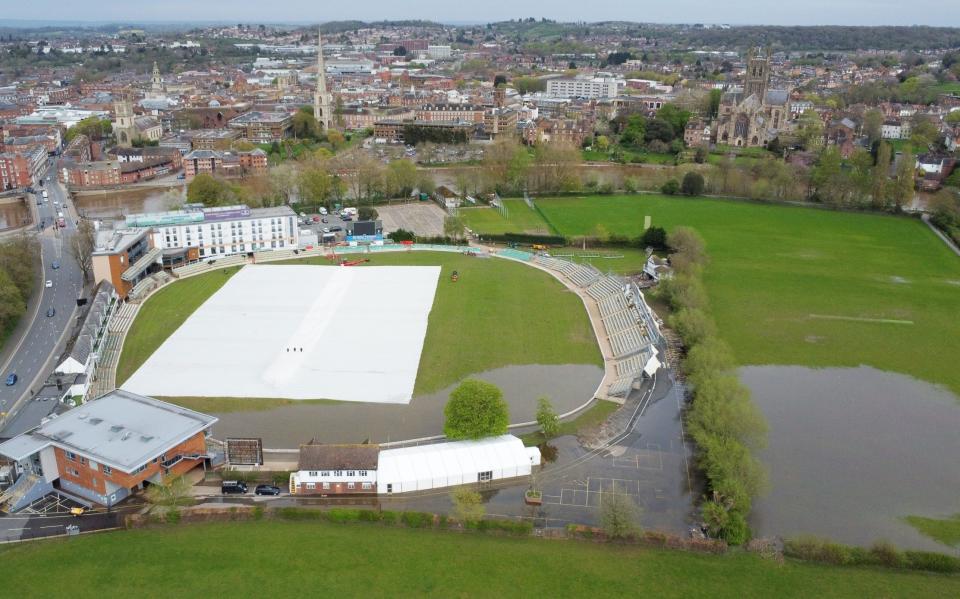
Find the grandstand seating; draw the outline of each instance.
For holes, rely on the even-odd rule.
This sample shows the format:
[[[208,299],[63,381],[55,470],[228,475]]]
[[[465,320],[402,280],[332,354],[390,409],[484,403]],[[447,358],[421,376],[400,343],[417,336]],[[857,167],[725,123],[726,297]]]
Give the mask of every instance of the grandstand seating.
[[[603,324],[608,336],[624,330],[637,326],[637,315],[635,311],[631,309],[627,309],[619,312],[616,312],[602,318]]]
[[[611,348],[615,357],[621,357],[637,353],[650,344],[649,338],[643,334],[639,327],[633,327],[609,336]]]
[[[606,276],[600,278],[586,289],[587,293],[594,299],[599,301],[615,293],[622,294],[622,284],[619,279],[612,277]]]
[[[629,394],[630,390],[631,390],[636,379],[631,376],[619,378],[612,383],[608,388],[607,395],[614,397],[624,397]]]
[[[597,303],[602,317],[605,317],[618,312],[628,309],[629,307],[626,300],[622,294],[618,292],[604,298]]]

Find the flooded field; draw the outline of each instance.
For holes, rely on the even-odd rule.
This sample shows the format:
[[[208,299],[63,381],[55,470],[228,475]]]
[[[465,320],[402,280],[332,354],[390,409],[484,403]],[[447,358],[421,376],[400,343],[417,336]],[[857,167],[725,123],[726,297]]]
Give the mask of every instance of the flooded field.
[[[887,540],[903,548],[945,551],[946,547],[921,535],[902,519],[910,515],[943,518],[960,511],[960,460],[960,401],[951,392],[907,376],[864,367],[815,369],[785,366],[744,367],[740,374],[770,424],[769,447],[760,454],[769,471],[770,493],[755,502],[751,525],[759,536],[814,534],[851,544],[867,545],[877,540]]]
[[[160,212],[174,209],[186,201],[185,191],[181,185],[162,187],[142,187],[120,190],[85,191],[74,194],[75,206],[82,216],[86,218],[107,219],[117,219],[122,218],[129,214],[148,212]]]
[[[331,443],[388,442],[442,434],[444,407],[452,390],[452,386],[440,392],[414,397],[409,405],[370,404],[335,402],[285,406],[267,411],[253,411],[216,414],[220,420],[215,427],[217,438],[251,436],[261,437],[266,448],[294,448],[315,438]],[[558,414],[580,406],[592,397],[603,375],[603,369],[592,365],[525,365],[504,367],[476,375],[475,377],[499,385],[510,408],[510,420],[515,423],[535,420],[536,399],[543,395],[549,396]]]

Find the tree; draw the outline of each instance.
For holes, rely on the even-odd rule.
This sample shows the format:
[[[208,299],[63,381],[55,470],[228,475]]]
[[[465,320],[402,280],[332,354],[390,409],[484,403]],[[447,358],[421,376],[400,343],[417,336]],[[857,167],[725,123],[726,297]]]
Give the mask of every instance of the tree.
[[[548,397],[544,396],[538,398],[536,421],[541,428],[544,437],[548,439],[554,437],[559,433],[560,426],[559,419]]]
[[[145,497],[148,502],[157,505],[173,507],[173,506],[188,505],[192,504],[193,500],[190,494],[190,483],[182,476],[168,477],[163,483],[150,485],[145,492]]]
[[[326,133],[327,140],[330,144],[334,151],[338,150],[340,148],[346,143],[346,139],[344,135],[339,131],[331,130]]]
[[[227,205],[232,203],[235,196],[232,189],[228,183],[209,174],[202,173],[195,176],[187,187],[187,198],[190,203],[200,203],[208,207]]]
[[[501,193],[521,191],[526,183],[531,161],[531,157],[527,149],[516,140],[508,137],[502,137],[484,151],[482,166],[484,174],[487,179],[489,188]]]
[[[689,227],[682,226],[674,229],[668,236],[667,243],[673,252],[671,259],[674,269],[682,271],[687,270],[686,266],[696,266],[703,265],[706,261],[705,242],[696,230]]]
[[[12,327],[26,311],[26,305],[22,294],[9,275],[4,269],[0,268],[0,330],[10,330]]]
[[[594,142],[594,146],[598,152],[607,152],[609,148],[610,144],[608,136],[603,135],[598,135]]]
[[[406,56],[408,52],[406,48],[404,46],[400,45],[393,49],[392,55],[397,56],[397,57]]]
[[[689,171],[684,176],[681,185],[681,190],[685,195],[694,196],[700,195],[704,192],[705,182],[703,176],[699,173],[695,171]]]
[[[570,191],[579,187],[579,175],[576,167],[582,162],[582,155],[578,148],[572,144],[557,142],[539,144],[535,150],[534,161],[534,176],[532,177],[535,189],[548,192]]]
[[[456,216],[446,216],[444,219],[444,236],[456,239],[462,238],[465,232],[465,223],[462,217]]]
[[[797,131],[797,135],[801,145],[806,151],[822,145],[823,141],[824,129],[823,122],[819,114],[811,109],[803,112],[798,120]]]
[[[708,97],[707,116],[712,119],[718,116],[720,104],[722,99],[723,91],[719,89],[711,89]]]
[[[466,379],[452,392],[444,410],[445,416],[444,434],[451,439],[474,439],[505,434],[509,421],[508,407],[502,396],[501,390],[496,385],[475,379]]]
[[[661,187],[661,193],[668,195],[675,195],[679,192],[680,188],[680,184],[676,180],[671,178],[666,181]]]
[[[299,177],[299,187],[301,198],[306,201],[319,204],[328,204],[331,199],[340,195],[338,191],[342,191],[342,182],[332,173],[327,161],[316,161],[309,166],[303,169]]]
[[[911,122],[911,133],[910,142],[916,148],[924,150],[929,148],[937,139],[939,135],[939,129],[927,116],[917,113],[914,116]]]
[[[482,520],[485,513],[485,507],[482,500],[482,496],[477,492],[465,487],[457,487],[451,494],[451,499],[454,505],[453,511],[456,518],[463,523],[474,523]]]
[[[92,269],[92,254],[95,248],[95,239],[96,233],[93,225],[89,220],[81,219],[77,227],[77,231],[73,235],[70,241],[70,251],[75,258],[78,265],[85,280],[88,279]]]
[[[320,127],[313,113],[312,107],[304,106],[293,115],[291,129],[295,138],[302,139],[316,139],[319,137]]]
[[[873,143],[881,139],[882,133],[883,115],[880,110],[874,108],[868,110],[864,113],[862,130],[864,135],[868,138],[869,143]]]
[[[913,200],[915,188],[916,160],[910,149],[904,151],[896,165],[894,179],[892,187],[892,195],[895,205],[898,210]]]
[[[387,194],[392,197],[404,197],[408,196],[416,185],[418,176],[415,164],[409,160],[405,159],[391,161],[387,166],[386,181]]]
[[[652,226],[645,230],[641,238],[642,245],[645,247],[650,247],[658,249],[663,249],[667,247],[667,232],[663,227]]]
[[[379,217],[379,213],[374,207],[370,206],[359,206],[357,214],[357,220],[364,221],[375,220]]]
[[[621,493],[614,492],[601,494],[601,522],[604,532],[609,539],[623,539],[632,538],[640,532],[639,522],[641,511],[632,496]]]

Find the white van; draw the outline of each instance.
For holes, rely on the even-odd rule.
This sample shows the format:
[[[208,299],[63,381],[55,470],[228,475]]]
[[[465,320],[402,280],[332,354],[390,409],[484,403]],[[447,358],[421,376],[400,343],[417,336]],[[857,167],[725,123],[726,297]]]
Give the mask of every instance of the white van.
[[[46,199],[48,198],[48,194],[47,190],[43,190],[42,192],[42,196],[45,200]]]
[[[319,209],[319,213],[324,216],[328,214],[328,212],[326,208],[324,207],[320,207]]]

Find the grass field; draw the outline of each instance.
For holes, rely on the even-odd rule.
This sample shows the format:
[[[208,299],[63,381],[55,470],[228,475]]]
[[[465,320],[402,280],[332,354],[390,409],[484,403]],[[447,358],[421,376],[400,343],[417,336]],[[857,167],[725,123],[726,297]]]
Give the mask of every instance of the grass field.
[[[960,548],[960,512],[949,518],[940,519],[917,516],[909,516],[904,519],[922,534],[943,544],[952,547]]]
[[[199,306],[224,285],[240,268],[234,267],[198,276],[190,277],[158,291],[144,304],[126,336],[117,368],[116,381],[119,388]]]
[[[903,373],[946,386],[960,394],[960,370],[956,366],[960,321],[956,316],[960,298],[960,260],[918,220],[904,217],[836,212],[808,208],[711,199],[697,199],[651,195],[540,199],[536,203],[563,236],[589,235],[601,223],[610,233],[636,236],[642,229],[645,215],[652,215],[652,224],[670,229],[680,225],[694,226],[706,239],[711,260],[704,277],[720,333],[733,347],[742,364],[790,364],[814,366],[856,366],[862,364]]]
[[[430,317],[415,388],[417,394],[438,391],[470,375],[503,366],[527,364],[602,364],[599,348],[581,300],[552,277],[533,268],[505,260],[469,258],[460,254],[425,252],[397,253],[370,255],[370,265],[439,265],[442,269]],[[178,282],[162,290],[144,304],[126,339],[118,368],[118,383],[126,380],[173,332],[197,308],[230,278],[217,271]],[[259,402],[229,398],[179,398],[175,402],[203,411],[233,411],[262,403],[257,409],[270,409],[288,404],[290,400],[270,399]],[[292,264],[331,264],[325,258],[308,258],[288,262]],[[453,270],[460,272],[460,280],[455,284],[449,280]]]
[[[382,597],[413,596],[450,597],[622,597],[626,596],[739,598],[746,597],[947,597],[960,595],[960,578],[869,569],[831,567],[789,561],[782,566],[745,553],[717,556],[620,546],[460,534],[359,524],[349,525],[312,522],[263,521],[169,527],[106,533],[76,538],[8,546],[0,551],[5,567],[5,586],[23,598],[57,596],[69,580],[70,597],[95,598],[141,594],[151,597],[287,597],[301,595],[308,589],[323,589],[323,595]]]
[[[504,219],[496,209],[489,207],[463,208],[460,213],[469,228],[489,234],[524,233],[546,235],[552,234],[550,228],[536,212],[528,207],[524,201],[515,199],[503,201],[508,210],[509,219]]]

